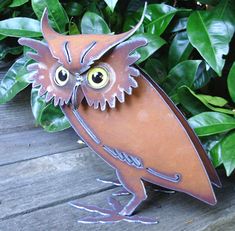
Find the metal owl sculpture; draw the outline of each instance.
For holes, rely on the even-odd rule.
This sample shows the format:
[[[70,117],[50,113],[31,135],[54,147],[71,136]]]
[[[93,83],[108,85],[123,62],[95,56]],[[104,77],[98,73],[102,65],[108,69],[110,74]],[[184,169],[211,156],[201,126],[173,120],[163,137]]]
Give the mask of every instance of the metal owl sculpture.
[[[159,86],[148,77],[135,63],[140,57],[132,54],[136,49],[147,44],[145,39],[126,40],[139,28],[144,18],[144,12],[139,22],[134,28],[127,32],[115,35],[111,34],[97,34],[65,35],[58,34],[49,26],[47,9],[45,10],[41,22],[42,33],[46,43],[36,40],[25,38],[20,38],[19,43],[32,48],[37,52],[27,54],[37,62],[28,65],[28,70],[32,72],[33,87],[40,87],[39,94],[46,95],[46,101],[54,100],[54,106],[59,105],[80,138],[105,161],[116,170],[117,178],[126,191],[132,195],[131,201],[123,207],[115,198],[109,199],[113,209],[104,209],[89,205],[84,205],[77,202],[72,205],[76,207],[90,211],[100,213],[100,216],[83,218],[80,222],[91,223],[95,222],[134,221],[145,223],[155,223],[155,219],[140,216],[133,214],[136,209],[147,197],[144,181],[165,188],[183,192],[211,205],[216,204],[216,198],[211,184],[220,187],[221,184],[216,172],[198,139],[181,113]]]

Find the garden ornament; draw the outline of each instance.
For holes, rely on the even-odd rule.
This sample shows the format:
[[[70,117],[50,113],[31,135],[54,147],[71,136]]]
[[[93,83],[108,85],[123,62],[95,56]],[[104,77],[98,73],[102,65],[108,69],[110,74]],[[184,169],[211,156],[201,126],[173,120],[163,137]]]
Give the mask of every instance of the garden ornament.
[[[34,49],[37,53],[31,52],[27,55],[37,62],[29,65],[28,69],[32,74],[33,87],[40,87],[39,94],[44,95],[47,102],[53,99],[55,105],[60,107],[79,137],[108,164],[115,169],[118,180],[124,189],[121,194],[129,193],[133,196],[124,207],[115,199],[111,197],[109,201],[112,209],[105,209],[90,205],[85,205],[78,202],[73,203],[74,207],[101,214],[97,217],[93,216],[81,219],[80,222],[89,223],[101,223],[125,220],[133,222],[156,223],[156,219],[140,216],[134,213],[136,209],[147,197],[145,186],[145,182],[149,182],[167,189],[183,192],[211,205],[216,205],[216,199],[212,185],[220,187],[221,184],[216,172],[197,137],[181,113],[159,86],[135,64],[140,57],[132,52],[148,43],[145,39],[136,39],[128,40],[142,24],[146,8],[146,4],[143,14],[138,24],[129,31],[119,34],[93,34],[65,35],[55,32],[49,25],[47,9],[45,9],[41,22],[43,36],[46,42],[25,38],[20,38],[19,43]]]

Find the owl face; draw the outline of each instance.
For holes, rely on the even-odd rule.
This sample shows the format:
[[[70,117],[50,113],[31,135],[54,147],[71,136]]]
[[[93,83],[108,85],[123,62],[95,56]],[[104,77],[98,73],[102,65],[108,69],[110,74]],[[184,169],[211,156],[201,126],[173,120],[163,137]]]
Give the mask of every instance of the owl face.
[[[36,51],[36,53],[29,52],[28,55],[37,62],[28,66],[28,70],[32,72],[31,78],[33,82],[33,87],[40,87],[39,94],[46,95],[46,101],[54,100],[54,105],[72,104],[76,108],[82,101],[84,97],[88,104],[96,109],[101,109],[103,112],[107,107],[114,108],[117,102],[124,103],[126,94],[132,95],[132,88],[138,87],[135,77],[139,77],[139,71],[133,65],[139,58],[140,56],[132,55],[133,51],[139,47],[146,45],[146,40],[142,39],[126,41],[138,28],[141,24],[144,17],[144,13],[139,23],[134,28],[127,32],[115,35],[91,35],[76,35],[68,36],[59,34],[52,29],[49,25],[47,12],[45,9],[42,19],[41,24],[43,36],[47,43],[32,39],[24,38],[19,39],[20,44],[30,47]]]

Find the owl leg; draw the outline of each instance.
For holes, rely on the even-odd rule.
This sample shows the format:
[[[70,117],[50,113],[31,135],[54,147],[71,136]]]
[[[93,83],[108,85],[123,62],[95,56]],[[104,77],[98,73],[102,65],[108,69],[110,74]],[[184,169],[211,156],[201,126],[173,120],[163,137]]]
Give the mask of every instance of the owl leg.
[[[120,181],[121,182],[123,183],[123,187],[130,193],[134,196],[132,198],[129,202],[119,213],[120,215],[124,216],[128,216],[132,215],[135,210],[140,204],[140,203],[146,199],[147,199],[147,196],[144,184],[140,178],[134,179],[136,178],[131,178],[128,176],[124,176],[119,173],[117,173],[117,175]]]

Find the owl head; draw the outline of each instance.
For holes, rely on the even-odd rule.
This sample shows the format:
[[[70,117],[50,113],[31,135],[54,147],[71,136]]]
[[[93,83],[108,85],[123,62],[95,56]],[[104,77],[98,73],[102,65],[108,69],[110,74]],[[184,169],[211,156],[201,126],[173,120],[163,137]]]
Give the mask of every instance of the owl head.
[[[39,92],[41,96],[45,94],[45,98],[47,102],[54,99],[54,105],[56,105],[72,104],[76,109],[84,98],[89,105],[97,109],[104,111],[107,107],[114,108],[117,102],[124,103],[126,94],[132,95],[132,89],[138,87],[135,77],[139,77],[140,72],[134,67],[134,63],[141,57],[132,54],[136,48],[146,45],[147,41],[144,39],[139,39],[126,41],[139,27],[143,21],[146,5],[143,14],[138,24],[129,31],[119,34],[95,34],[65,35],[59,34],[50,27],[48,19],[48,11],[45,9],[41,22],[41,29],[46,43],[40,41],[27,38],[20,38],[18,43],[29,47],[37,52],[27,52],[27,55],[37,62],[28,65],[28,70],[32,72],[31,79],[33,83],[33,87],[40,87]]]

